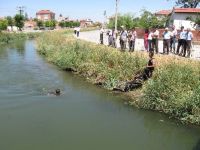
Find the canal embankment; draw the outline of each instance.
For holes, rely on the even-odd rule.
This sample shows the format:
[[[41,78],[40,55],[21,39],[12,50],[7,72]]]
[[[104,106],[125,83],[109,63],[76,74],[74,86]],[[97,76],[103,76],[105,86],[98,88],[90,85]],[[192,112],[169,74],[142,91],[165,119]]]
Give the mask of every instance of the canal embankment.
[[[139,71],[143,70],[146,65],[148,58],[148,54],[144,52],[122,53],[121,52],[109,47],[95,44],[77,39],[70,35],[64,35],[61,33],[46,33],[37,38],[37,44],[38,52],[44,56],[48,61],[56,65],[63,70],[70,70],[82,76],[95,84],[100,84],[107,89],[111,89],[116,86],[119,82],[133,79],[135,74]],[[144,84],[142,88],[126,94],[130,99],[131,97],[130,104],[141,108],[155,110],[167,114],[171,117],[176,118],[185,123],[190,123],[200,125],[200,62],[194,60],[172,56],[155,55],[155,59],[157,63],[156,69],[152,78],[146,82]]]

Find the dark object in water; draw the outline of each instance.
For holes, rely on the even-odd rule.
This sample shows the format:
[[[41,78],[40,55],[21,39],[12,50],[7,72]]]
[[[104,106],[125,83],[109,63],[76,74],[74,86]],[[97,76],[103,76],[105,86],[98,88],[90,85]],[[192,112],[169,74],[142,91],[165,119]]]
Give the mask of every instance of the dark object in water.
[[[49,94],[47,95],[51,95],[60,96],[61,94],[61,90],[60,89],[56,89],[55,91],[47,93]]]

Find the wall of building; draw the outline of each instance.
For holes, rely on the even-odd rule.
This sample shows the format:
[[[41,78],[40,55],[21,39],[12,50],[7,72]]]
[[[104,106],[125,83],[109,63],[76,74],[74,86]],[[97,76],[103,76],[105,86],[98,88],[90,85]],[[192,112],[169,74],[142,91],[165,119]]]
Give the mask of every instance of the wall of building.
[[[189,20],[188,21],[188,17],[196,18],[197,16],[197,14],[191,13],[173,13],[171,16],[170,21],[170,25],[174,25],[177,29],[180,29],[182,25],[183,26],[186,28],[192,28],[190,29],[195,30],[196,27],[194,25],[195,23]]]

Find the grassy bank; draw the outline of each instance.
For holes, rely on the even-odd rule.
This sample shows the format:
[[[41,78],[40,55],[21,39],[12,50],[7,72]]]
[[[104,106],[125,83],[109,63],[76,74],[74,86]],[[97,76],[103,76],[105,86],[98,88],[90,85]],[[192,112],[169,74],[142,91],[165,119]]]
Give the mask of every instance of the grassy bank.
[[[38,37],[41,33],[12,33],[0,32],[0,44],[6,44],[12,42],[16,40],[21,40],[25,39]]]
[[[132,79],[134,74],[143,69],[146,64],[147,58],[147,54],[145,53],[136,52],[132,54],[128,53],[121,53],[115,49],[100,45],[98,45],[83,41],[74,39],[71,35],[64,35],[61,33],[46,33],[38,38],[37,43],[39,53],[45,56],[48,61],[55,64],[64,70],[72,70],[86,78],[93,83],[101,83],[104,88],[111,89],[121,81],[124,81]],[[179,58],[167,56],[156,56],[157,66],[153,78],[145,83],[142,89],[130,93],[132,100],[132,104],[142,108],[160,111],[185,122],[188,122],[200,125],[200,63],[195,61]],[[135,100],[135,95],[139,95],[139,99]]]

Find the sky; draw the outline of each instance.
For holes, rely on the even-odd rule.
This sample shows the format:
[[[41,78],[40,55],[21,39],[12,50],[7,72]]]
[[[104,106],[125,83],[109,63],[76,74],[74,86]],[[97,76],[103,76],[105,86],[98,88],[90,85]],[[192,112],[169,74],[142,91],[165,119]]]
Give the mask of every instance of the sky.
[[[28,16],[34,18],[37,11],[41,10],[46,9],[50,10],[56,13],[56,17],[58,17],[60,13],[61,14],[66,17],[68,17],[71,19],[91,19],[95,21],[103,21],[104,17],[103,15],[105,10],[106,10],[107,14],[107,16],[112,16],[115,12],[115,0],[0,0],[0,17],[7,16],[14,16],[17,12],[17,7],[20,6],[25,6],[25,11],[27,12]],[[175,0],[124,0],[120,0],[119,5],[119,12],[122,13],[129,13],[133,14],[137,16],[140,14],[141,10],[145,8],[147,10],[154,12],[165,9],[172,9],[175,3]]]

